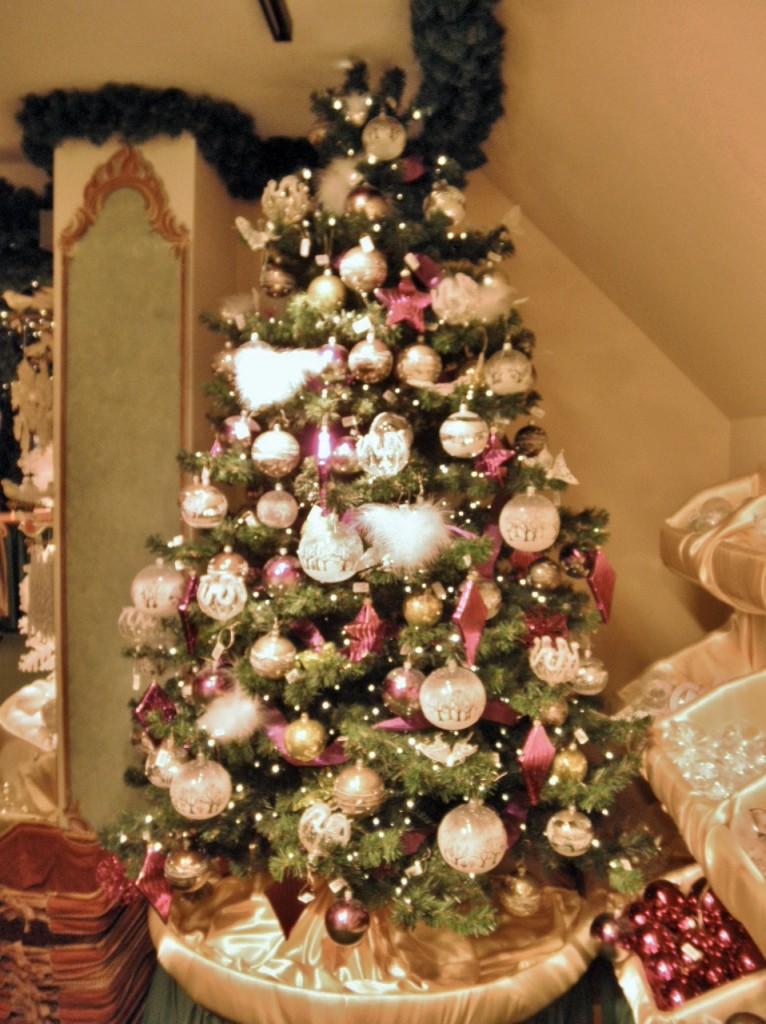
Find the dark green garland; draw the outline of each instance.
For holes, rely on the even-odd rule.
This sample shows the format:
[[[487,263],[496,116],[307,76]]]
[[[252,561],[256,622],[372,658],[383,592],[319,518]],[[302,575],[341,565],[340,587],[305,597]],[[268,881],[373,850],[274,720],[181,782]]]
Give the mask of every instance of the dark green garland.
[[[253,119],[231,103],[214,100],[207,96],[191,96],[177,88],[157,89],[110,83],[94,91],[58,89],[44,95],[27,95],[16,117],[23,130],[22,148],[29,161],[51,173],[54,148],[67,138],[81,138],[100,145],[114,134],[133,144],[160,135],[175,137],[186,131],[195,136],[203,157],[215,168],[233,198],[257,199],[270,178],[279,177],[301,166],[314,166],[318,156],[306,140],[277,136],[262,140],[256,133]],[[413,48],[422,72],[417,101],[426,114],[419,147],[429,155],[457,152],[466,170],[485,162],[480,147],[501,112],[502,29],[491,12],[498,0],[410,0]]]
[[[27,292],[37,285],[50,284],[52,271],[52,254],[39,247],[39,223],[41,210],[50,208],[50,194],[41,196],[28,187],[16,187],[5,179],[0,179],[0,293],[9,290]]]

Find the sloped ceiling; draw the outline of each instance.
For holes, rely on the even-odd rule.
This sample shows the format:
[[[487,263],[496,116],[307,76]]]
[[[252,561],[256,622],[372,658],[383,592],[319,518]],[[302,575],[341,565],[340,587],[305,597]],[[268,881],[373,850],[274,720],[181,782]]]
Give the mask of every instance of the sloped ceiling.
[[[766,4],[755,0],[501,0],[497,13],[506,28],[506,109],[487,146],[487,173],[525,213],[648,334],[721,411],[731,418],[766,416],[766,281]],[[340,81],[342,60],[355,56],[366,58],[373,74],[394,63],[417,75],[410,48],[408,0],[288,0],[294,28],[293,43],[273,42],[256,0],[134,0],[119,5],[97,0],[33,0],[3,19],[4,64],[0,88],[0,169],[19,159],[19,130],[13,118],[23,95],[59,88],[96,88],[110,81],[183,89],[231,101],[253,114],[259,134],[303,135],[311,122],[308,94]]]

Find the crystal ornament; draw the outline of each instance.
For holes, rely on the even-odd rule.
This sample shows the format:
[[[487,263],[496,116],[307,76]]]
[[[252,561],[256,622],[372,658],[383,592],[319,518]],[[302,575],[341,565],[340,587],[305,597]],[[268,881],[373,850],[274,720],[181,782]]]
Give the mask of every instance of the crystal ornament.
[[[594,834],[592,823],[586,815],[578,811],[573,806],[553,814],[546,824],[545,835],[554,851],[565,857],[577,857],[585,853],[591,846]]]
[[[512,347],[510,343],[506,343],[500,350],[492,355],[486,362],[483,370],[484,382],[496,395],[505,396],[524,393],[530,390],[533,384],[534,378],[533,365],[528,357]]]
[[[549,548],[555,541],[560,529],[560,516],[555,504],[531,487],[522,494],[517,494],[504,505],[500,513],[498,524],[502,537],[509,546],[517,550],[529,552],[537,552]]]
[[[363,543],[356,530],[340,521],[335,513],[323,514],[319,507],[315,505],[306,521],[297,554],[302,568],[306,575],[320,583],[336,583],[344,581],[354,575],[364,550]]]
[[[187,577],[172,565],[157,559],[154,563],[140,570],[133,579],[130,591],[134,605],[142,611],[160,618],[172,616],[177,612],[179,602],[183,595]]]
[[[471,727],[480,719],[486,705],[486,692],[480,679],[472,670],[458,666],[454,660],[450,660],[446,665],[430,673],[420,687],[420,704],[422,712],[428,721],[436,727],[452,730],[460,730]]]
[[[553,686],[571,682],[576,675],[579,665],[579,644],[574,641],[570,643],[562,637],[553,637],[546,635],[534,638],[529,654],[529,663],[534,673],[540,680]]]
[[[225,768],[218,763],[207,759],[201,753],[195,760],[181,767],[170,784],[170,799],[173,806],[178,813],[192,820],[205,820],[219,814],[227,805],[232,793],[232,780]]]

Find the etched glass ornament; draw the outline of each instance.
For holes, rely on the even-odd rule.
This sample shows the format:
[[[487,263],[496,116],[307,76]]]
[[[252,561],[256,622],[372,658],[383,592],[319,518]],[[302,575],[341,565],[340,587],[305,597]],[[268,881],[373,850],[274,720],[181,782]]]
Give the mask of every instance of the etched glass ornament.
[[[421,343],[415,343],[402,350],[396,361],[396,376],[405,383],[415,386],[425,383],[434,383],[440,376],[442,369],[442,361],[439,355],[431,346]]]
[[[501,909],[515,916],[524,917],[534,915],[542,904],[543,896],[543,889],[539,882],[520,868],[517,873],[501,879],[496,889],[496,899]]]
[[[537,677],[552,686],[571,682],[575,678],[579,665],[579,646],[577,642],[568,642],[562,637],[544,636],[534,638],[528,657],[530,666]]]
[[[476,723],[481,717],[486,705],[486,692],[480,678],[471,670],[460,666],[451,660],[448,664],[430,673],[421,685],[419,697],[421,709],[427,720],[433,725],[443,729],[458,730],[468,728]]]
[[[173,779],[182,765],[189,759],[183,748],[176,748],[172,737],[162,741],[159,747],[153,748],[149,752],[144,767],[145,774],[151,784],[160,788],[169,788]]]
[[[256,516],[263,525],[277,529],[286,529],[294,523],[298,515],[298,506],[295,497],[283,488],[281,484],[276,484],[274,488],[261,495],[256,505]]]
[[[201,753],[196,759],[181,767],[170,784],[170,799],[173,806],[178,813],[192,820],[205,820],[219,814],[227,805],[232,793],[232,780],[225,768],[217,762],[208,760]]]
[[[179,509],[182,520],[192,528],[201,529],[210,529],[219,525],[225,517],[228,510],[228,502],[224,494],[216,487],[208,483],[196,481],[191,486],[183,489],[179,497]]]
[[[565,857],[576,857],[586,853],[592,844],[594,832],[590,819],[584,814],[578,811],[573,806],[553,814],[546,824],[545,835],[554,851]]]
[[[489,439],[489,428],[486,421],[463,405],[458,411],[448,416],[439,429],[439,436],[442,446],[447,453],[454,457],[461,458],[473,458],[484,450]]]
[[[254,641],[247,656],[250,665],[257,674],[269,679],[276,679],[284,677],[294,665],[296,654],[296,649],[294,645],[288,638],[283,636],[276,629]]]
[[[335,583],[343,581],[354,575],[364,550],[363,542],[356,530],[340,521],[335,513],[322,514],[321,509],[315,507],[306,522],[297,553],[302,569],[307,576],[322,583]]]
[[[586,651],[580,658],[578,668],[571,682],[571,687],[576,693],[586,696],[591,696],[599,694],[606,688],[608,681],[608,672],[602,660],[592,655],[590,651]]]
[[[296,468],[301,459],[300,445],[296,439],[287,431],[277,425],[259,435],[254,441],[251,451],[251,456],[254,466],[267,476],[275,479],[289,474]]]
[[[163,866],[163,871],[165,879],[172,888],[179,892],[188,893],[198,892],[207,882],[210,876],[210,865],[204,854],[198,851],[182,848],[169,851]]]
[[[531,487],[525,493],[514,495],[502,508],[498,521],[498,525],[504,541],[511,547],[519,551],[536,552],[549,548],[555,541],[560,529],[560,516],[555,504]]]
[[[314,803],[304,811],[298,823],[298,839],[305,850],[310,854],[319,855],[326,852],[336,845],[346,846],[351,839],[351,821],[344,813],[335,810],[329,805],[323,802]]]
[[[133,579],[130,590],[131,596],[135,606],[142,611],[159,618],[172,616],[177,612],[179,603],[183,596],[186,583],[186,575],[172,565],[157,559],[154,563],[141,569]]]
[[[402,123],[395,118],[385,113],[380,113],[367,122],[362,131],[361,140],[367,154],[379,160],[388,161],[396,159],[403,152],[407,139],[406,131]]]
[[[345,814],[358,817],[373,813],[382,804],[385,797],[385,788],[381,776],[371,768],[365,765],[360,759],[354,765],[343,769],[336,778],[333,787],[333,794],[337,805]]]
[[[242,576],[234,572],[212,570],[200,577],[196,595],[197,604],[203,613],[219,621],[225,621],[241,613],[247,602],[248,594],[246,584]]]
[[[341,258],[339,265],[339,272],[341,280],[346,286],[357,292],[368,292],[381,285],[386,279],[388,268],[385,256],[377,249],[358,245],[345,252]]]
[[[409,460],[413,434],[410,425],[404,418],[394,413],[385,412],[379,414],[374,418],[366,435],[360,438],[357,443],[357,453],[359,464],[364,472],[372,478],[396,476],[406,466]]]
[[[394,364],[394,357],[392,352],[385,343],[370,333],[365,339],[359,342],[351,349],[348,359],[348,369],[356,378],[364,383],[377,383],[387,378],[391,372]]]
[[[485,363],[483,373],[485,385],[496,394],[502,396],[524,393],[530,390],[534,381],[533,365],[528,357],[507,343],[500,350],[492,355]]]
[[[488,873],[499,864],[505,853],[508,842],[508,836],[502,821],[496,812],[478,800],[469,800],[464,804],[453,809],[444,816],[437,830],[437,844],[444,861],[458,871],[468,874]]]

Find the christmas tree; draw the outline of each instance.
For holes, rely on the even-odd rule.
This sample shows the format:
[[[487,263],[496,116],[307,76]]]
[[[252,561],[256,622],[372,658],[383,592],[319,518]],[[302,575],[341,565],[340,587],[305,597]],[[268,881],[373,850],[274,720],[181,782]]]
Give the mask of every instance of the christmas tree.
[[[134,707],[145,761],[127,775],[152,798],[151,813],[122,817],[104,839],[135,876],[150,850],[163,855],[165,877],[176,891],[194,892],[223,871],[245,876],[265,869],[275,880],[304,879],[307,899],[328,882],[339,893],[327,916],[328,932],[340,944],[359,941],[374,910],[385,907],[400,928],[424,923],[477,937],[495,931],[500,913],[533,914],[549,879],[582,890],[590,877],[625,893],[639,890],[654,840],[645,828],[628,829],[612,811],[639,768],[643,723],[612,718],[603,707],[607,669],[591,650],[592,638],[609,615],[614,577],[605,553],[608,514],[600,509],[571,510],[561,499],[576,479],[545,437],[534,371],[534,335],[524,324],[501,266],[514,250],[506,227],[481,232],[466,226],[463,166],[417,133],[422,111],[403,103],[404,77],[395,70],[371,89],[365,66],[357,65],[339,88],[312,97],[317,120],[309,136],[319,163],[267,184],[260,222],[236,221],[243,241],[261,256],[255,300],[206,319],[224,338],[209,387],[215,433],[210,451],[180,453],[190,483],[179,496],[184,538],[151,540],[155,562],[137,575],[121,626],[137,664],[154,674]]]

